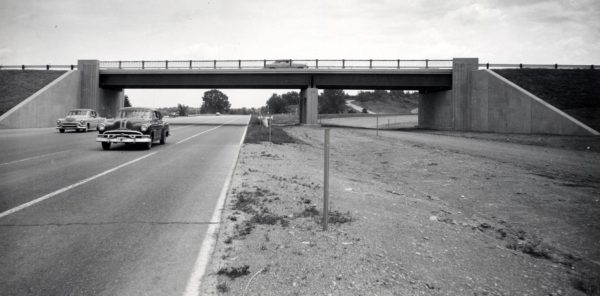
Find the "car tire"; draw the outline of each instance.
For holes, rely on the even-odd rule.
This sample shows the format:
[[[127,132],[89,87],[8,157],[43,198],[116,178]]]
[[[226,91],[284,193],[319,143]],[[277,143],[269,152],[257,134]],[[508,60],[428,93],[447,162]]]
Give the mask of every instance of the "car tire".
[[[59,129],[60,134],[61,133],[64,133],[65,131],[65,129]]]
[[[145,150],[150,150],[152,146],[154,138],[153,134],[150,134],[150,141],[145,144],[143,145],[145,146],[143,146]]]
[[[111,145],[111,143],[109,142],[103,142],[101,143],[103,150],[109,150]]]
[[[161,134],[160,144],[163,145],[166,143],[166,133],[164,129]]]

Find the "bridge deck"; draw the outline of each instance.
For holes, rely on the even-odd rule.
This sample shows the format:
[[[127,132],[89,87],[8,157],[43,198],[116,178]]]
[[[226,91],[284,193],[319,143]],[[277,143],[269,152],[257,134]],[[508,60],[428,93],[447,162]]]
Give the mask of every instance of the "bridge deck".
[[[114,88],[118,89],[129,88],[261,88],[284,89],[305,88],[309,85],[324,89],[430,89],[435,90],[452,88],[452,69],[312,69],[308,69],[166,69],[110,69],[100,70],[100,86],[104,88]]]

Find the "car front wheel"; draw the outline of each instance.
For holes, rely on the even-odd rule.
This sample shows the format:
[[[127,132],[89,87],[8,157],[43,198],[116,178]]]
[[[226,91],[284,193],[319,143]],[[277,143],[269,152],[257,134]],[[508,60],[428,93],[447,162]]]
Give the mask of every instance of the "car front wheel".
[[[109,142],[103,142],[101,143],[103,150],[109,150],[111,145],[111,143]]]
[[[166,142],[166,132],[164,129],[161,134],[160,144],[164,145]]]
[[[64,133],[65,131],[65,129],[59,129],[60,134],[61,133]]]

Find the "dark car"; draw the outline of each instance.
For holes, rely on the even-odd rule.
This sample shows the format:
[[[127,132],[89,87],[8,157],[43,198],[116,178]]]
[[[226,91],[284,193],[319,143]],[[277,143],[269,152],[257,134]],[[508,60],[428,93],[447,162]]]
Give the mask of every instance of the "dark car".
[[[170,134],[169,123],[162,121],[162,114],[154,109],[137,107],[127,107],[120,110],[117,118],[105,121],[98,126],[98,135],[95,141],[101,142],[103,150],[109,150],[112,143],[143,144],[145,149],[150,149],[153,143],[158,142],[165,145],[166,139]]]

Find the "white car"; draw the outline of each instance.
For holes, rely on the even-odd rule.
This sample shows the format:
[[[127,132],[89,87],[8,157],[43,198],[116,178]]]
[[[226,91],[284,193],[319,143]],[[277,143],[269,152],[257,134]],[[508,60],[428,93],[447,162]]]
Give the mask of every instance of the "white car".
[[[106,119],[102,117],[99,117],[96,111],[92,109],[74,109],[69,111],[66,117],[57,119],[56,127],[60,133],[64,133],[65,130],[72,129],[77,131],[81,131],[86,132],[91,129],[96,130],[100,123],[104,123]]]
[[[297,63],[293,63],[292,60],[276,60],[272,63],[268,64],[266,64],[265,68],[271,69],[282,68],[293,68],[304,69],[309,67],[305,64]]]

